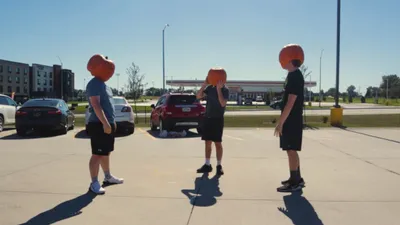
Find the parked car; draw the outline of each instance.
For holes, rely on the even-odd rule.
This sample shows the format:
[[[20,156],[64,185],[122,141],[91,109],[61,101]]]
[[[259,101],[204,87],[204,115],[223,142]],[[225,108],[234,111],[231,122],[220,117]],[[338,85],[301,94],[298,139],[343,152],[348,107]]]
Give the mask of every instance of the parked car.
[[[115,108],[115,121],[117,125],[117,131],[129,134],[133,134],[135,129],[134,115],[133,112],[132,108],[124,97],[120,96],[115,96],[111,99],[113,99],[113,103]],[[87,106],[86,112],[85,115],[86,133],[89,134],[88,131],[87,127],[89,118],[91,113],[94,113],[93,109]]]
[[[275,100],[277,101],[273,101],[270,105],[271,108],[276,109],[281,109],[283,101],[282,103],[282,100]]]
[[[263,102],[263,100],[262,96],[257,96],[256,98],[256,102]]]
[[[196,127],[198,133],[201,134],[202,130],[201,128],[205,113],[205,107],[197,100],[196,95],[192,94],[182,93],[170,93],[164,95],[160,97],[156,105],[152,104],[151,106],[153,110],[152,109],[150,120],[150,126],[152,131],[157,130],[157,127],[159,127],[160,131],[167,130],[167,131],[174,130],[188,130]]]
[[[14,124],[15,122],[15,115],[16,111],[18,108],[19,107],[15,101],[8,96],[6,95],[0,94],[0,132],[2,132],[4,128],[4,126]]]
[[[251,98],[246,98],[244,102],[245,105],[252,105],[253,103],[253,99]]]
[[[69,130],[74,129],[75,123],[75,116],[72,111],[75,110],[72,106],[70,109],[63,99],[42,98],[44,99],[31,99],[26,102],[16,111],[15,118],[15,122],[17,134],[21,136],[24,136],[28,130],[44,130],[49,131],[53,130],[57,131],[61,134],[66,134]]]

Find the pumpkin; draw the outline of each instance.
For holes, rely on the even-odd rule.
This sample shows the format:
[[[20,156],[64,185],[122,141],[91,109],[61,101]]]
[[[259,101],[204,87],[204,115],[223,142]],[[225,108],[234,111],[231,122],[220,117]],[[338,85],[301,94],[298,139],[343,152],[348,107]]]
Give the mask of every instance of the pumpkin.
[[[105,56],[98,54],[96,54],[92,56],[88,62],[87,66],[87,70],[95,77],[105,82],[106,81],[110,79],[114,73],[115,69],[115,66],[113,61],[109,60],[107,56]]]
[[[218,67],[214,67],[216,68],[211,68],[209,71],[206,79],[207,83],[212,84],[210,85],[216,86],[219,81],[221,81],[225,84],[226,83],[227,75],[226,71],[222,68]]]
[[[303,50],[301,46],[297,44],[291,44],[284,46],[280,52],[279,56],[279,60],[282,67],[283,68],[285,69],[289,63],[293,60],[300,60],[300,65],[302,65],[304,61],[304,54]]]

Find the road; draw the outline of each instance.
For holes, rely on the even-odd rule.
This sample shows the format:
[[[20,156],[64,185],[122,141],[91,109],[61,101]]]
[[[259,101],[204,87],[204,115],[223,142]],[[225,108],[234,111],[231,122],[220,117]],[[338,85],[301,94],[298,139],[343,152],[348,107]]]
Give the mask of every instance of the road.
[[[397,190],[400,185],[400,129],[358,129],[349,131],[331,128],[304,131],[303,150],[300,155],[302,172],[306,185],[302,193],[278,193],[276,189],[282,180],[288,178],[289,174],[286,154],[279,149],[279,140],[273,136],[273,129],[250,129],[225,129],[223,140],[225,152],[223,162],[225,175],[219,178],[215,176],[215,156],[211,160],[214,171],[203,177],[195,172],[204,162],[204,144],[196,134],[192,133],[189,137],[161,139],[142,129],[138,129],[134,135],[116,138],[116,149],[111,157],[111,173],[125,179],[124,184],[106,187],[106,194],[99,196],[87,192],[90,180],[88,165],[90,154],[90,140],[78,129],[62,136],[48,137],[35,136],[19,139],[13,129],[0,134],[1,150],[0,165],[0,225],[26,224],[103,225],[113,224],[124,225],[138,224],[143,225],[223,225],[259,225],[263,224],[280,225],[298,224],[309,225],[399,225],[400,197]],[[103,175],[101,171],[98,179],[103,180]]]
[[[400,114],[400,108],[364,108],[360,109],[356,108],[347,108],[349,109],[344,109],[343,114],[346,115],[364,115],[385,114]],[[278,110],[257,110],[249,111],[251,110],[248,110],[244,111],[226,111],[225,115],[228,116],[248,116],[269,115],[280,115],[280,111]],[[328,109],[314,109],[310,110],[306,110],[305,113],[307,115],[313,115],[317,116],[324,115],[330,115],[330,110]],[[148,114],[150,113],[144,114],[146,113],[138,113],[137,116],[142,117],[150,115]],[[84,117],[84,114],[76,114],[75,117],[80,118]]]

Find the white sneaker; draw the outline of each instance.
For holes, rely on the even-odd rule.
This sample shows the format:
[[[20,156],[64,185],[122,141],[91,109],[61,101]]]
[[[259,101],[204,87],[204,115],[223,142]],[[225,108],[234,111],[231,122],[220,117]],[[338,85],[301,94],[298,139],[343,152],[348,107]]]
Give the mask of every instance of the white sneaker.
[[[97,194],[103,194],[105,193],[105,189],[102,187],[101,186],[99,182],[98,181],[96,182],[91,183],[90,188],[91,191]]]
[[[125,181],[124,180],[123,178],[119,178],[112,176],[108,179],[106,178],[104,179],[104,183],[111,184],[121,184]]]

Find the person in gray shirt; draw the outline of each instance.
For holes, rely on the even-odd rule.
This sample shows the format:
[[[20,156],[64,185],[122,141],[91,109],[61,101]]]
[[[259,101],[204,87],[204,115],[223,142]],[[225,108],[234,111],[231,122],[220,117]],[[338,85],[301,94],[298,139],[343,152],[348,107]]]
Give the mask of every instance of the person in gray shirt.
[[[197,98],[200,99],[206,98],[206,110],[205,117],[203,123],[202,138],[205,142],[205,163],[202,167],[197,170],[198,173],[207,173],[212,171],[212,167],[210,161],[212,150],[212,142],[214,142],[216,150],[217,162],[217,175],[223,175],[224,173],[221,163],[223,154],[222,139],[224,124],[224,117],[226,105],[229,98],[229,90],[224,83],[220,82],[215,86],[209,85],[206,80],[200,89],[197,94]]]

